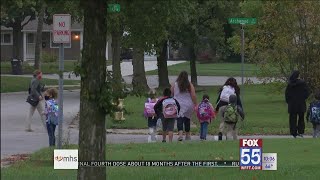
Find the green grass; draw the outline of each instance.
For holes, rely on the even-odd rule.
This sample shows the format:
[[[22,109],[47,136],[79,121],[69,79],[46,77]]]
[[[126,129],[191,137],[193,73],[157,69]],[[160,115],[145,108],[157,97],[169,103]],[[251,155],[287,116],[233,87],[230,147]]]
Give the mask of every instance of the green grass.
[[[197,62],[196,66],[197,70],[197,74],[200,76],[241,76],[241,63],[206,63],[202,64]],[[169,75],[179,75],[180,71],[186,70],[190,75],[190,66],[189,62],[185,62],[185,63],[178,64],[170,66],[168,68]],[[252,64],[245,64],[244,67],[245,72],[244,73],[245,76],[256,76],[259,69],[256,65]],[[149,71],[145,73],[148,75],[157,75],[157,70],[152,70],[154,71]]]
[[[263,152],[277,153],[278,159],[276,171],[240,171],[239,168],[203,168],[181,167],[107,167],[107,179],[116,180],[128,179],[133,180],[146,180],[150,179],[159,180],[171,180],[175,179],[191,180],[196,179],[200,180],[215,179],[226,179],[230,180],[239,179],[275,179],[280,180],[285,179],[296,180],[305,179],[310,180],[320,178],[320,171],[318,171],[320,164],[318,160],[319,154],[317,150],[320,148],[320,139],[263,139]],[[203,142],[181,143],[129,144],[107,144],[106,154],[107,160],[214,160],[217,158],[228,160],[235,160],[239,159],[239,141],[223,141],[221,142]],[[1,177],[4,179],[16,180],[20,179],[33,180],[41,179],[52,180],[69,180],[76,179],[77,174],[77,170],[53,170],[53,149],[45,148],[33,154],[30,159],[23,162],[19,162],[8,168],[2,169]],[[72,146],[68,148],[77,148],[77,146]],[[292,147],[289,151],[288,147]]]
[[[244,121],[238,123],[239,130],[239,134],[243,135],[250,134],[278,134],[280,135],[289,134],[289,123],[287,109],[287,105],[284,100],[284,91],[278,93],[273,90],[272,85],[247,85],[241,88],[244,96],[242,100],[246,117]],[[113,121],[112,118],[107,118],[107,128],[129,128],[127,129],[136,128],[138,129],[143,128],[147,128],[147,120],[142,116],[144,104],[146,98],[140,97],[142,98],[130,96],[125,99],[124,103],[126,110],[131,114],[125,114],[126,121],[122,122]],[[205,93],[209,94],[212,103],[215,104],[218,94],[217,95],[218,87],[197,87],[197,97],[198,103],[201,99],[203,94]],[[209,134],[218,134],[219,119],[215,119],[208,127]],[[197,134],[199,133],[199,123],[195,116],[193,116],[192,120],[197,126],[197,128],[192,128],[191,131]],[[310,135],[313,126],[310,123],[306,123],[306,133]]]
[[[41,63],[41,71],[45,74],[53,74],[58,72],[59,68],[59,63],[57,62],[53,62],[55,63]],[[12,69],[11,64],[10,62],[1,62],[1,74],[10,74],[12,73]],[[65,62],[64,60],[64,71],[66,72],[70,72],[74,70],[75,65],[77,61],[70,60],[66,60]],[[32,74],[34,70],[35,70],[33,66],[29,66],[28,63],[24,63],[23,66],[23,73],[26,74]]]
[[[5,76],[1,76],[1,93],[14,92],[28,91],[29,84],[31,80],[31,77],[17,77]],[[42,79],[42,83],[48,86],[51,85],[58,85],[58,80],[50,79]],[[77,80],[65,80],[64,83],[64,85],[77,85],[81,82]]]

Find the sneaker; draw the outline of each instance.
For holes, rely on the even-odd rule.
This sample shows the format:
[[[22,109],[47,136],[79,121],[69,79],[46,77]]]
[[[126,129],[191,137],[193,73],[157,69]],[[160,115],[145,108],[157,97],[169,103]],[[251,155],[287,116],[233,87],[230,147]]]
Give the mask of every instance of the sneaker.
[[[166,140],[162,140],[163,143],[166,143]]]
[[[296,138],[295,134],[294,136],[293,134],[293,138]]]
[[[303,138],[303,134],[298,134],[299,137]]]
[[[184,138],[180,137],[179,136],[178,141],[183,141],[183,139]]]

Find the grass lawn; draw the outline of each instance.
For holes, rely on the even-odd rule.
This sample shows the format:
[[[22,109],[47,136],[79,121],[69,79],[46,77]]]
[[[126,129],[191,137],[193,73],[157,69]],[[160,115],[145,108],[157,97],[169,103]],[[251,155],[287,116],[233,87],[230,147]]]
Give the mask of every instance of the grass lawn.
[[[59,63],[57,62],[53,62],[55,63],[41,63],[41,69],[44,74],[53,74],[58,72],[59,68]],[[1,74],[10,74],[12,73],[11,62],[1,62]],[[74,70],[75,65],[77,61],[69,60],[65,61],[64,62],[64,71],[66,72],[70,72]],[[24,63],[23,66],[23,73],[26,74],[32,74],[34,70],[35,70],[33,66],[29,66],[28,63]]]
[[[238,123],[239,130],[239,134],[245,135],[246,134],[283,134],[289,134],[289,123],[287,111],[287,105],[284,100],[284,91],[281,93],[272,92],[271,85],[247,85],[242,88],[244,97],[242,100],[246,117],[244,121]],[[110,118],[107,118],[107,128],[147,128],[147,120],[143,118],[143,108],[146,97],[135,97],[131,96],[126,98],[124,102],[125,107],[130,114],[125,114],[126,121],[122,122],[116,122]],[[203,94],[208,93],[214,106],[217,98],[218,87],[203,87],[198,89],[197,95],[198,103],[201,99]],[[219,120],[217,119],[208,127],[209,134],[218,134]],[[195,133],[199,133],[199,123],[195,116],[193,116],[192,120],[198,127],[190,130]],[[306,123],[306,133],[310,135],[313,126],[309,123]]]
[[[319,156],[318,150],[320,147],[320,139],[263,139],[263,152],[277,153],[278,159],[276,171],[240,171],[239,168],[206,168],[184,167],[107,167],[107,179],[116,180],[128,179],[135,180],[145,180],[150,179],[161,180],[181,179],[188,180],[199,179],[197,180],[218,179],[228,179],[232,180],[237,179],[288,179],[292,180],[309,179],[318,179],[315,177],[320,177],[320,172],[318,169],[320,165],[320,161],[316,160]],[[228,160],[235,160],[239,159],[239,141],[223,141],[221,142],[203,142],[181,143],[129,144],[113,144],[107,145],[106,155],[108,160],[214,160],[218,158]],[[45,148],[33,154],[30,159],[23,162],[19,162],[8,168],[2,169],[1,177],[4,179],[16,180],[25,179],[35,180],[39,179],[54,180],[69,180],[76,179],[77,170],[53,170],[53,149]],[[72,146],[69,148],[77,148],[77,146]],[[293,147],[289,151],[288,147]]]
[[[201,76],[241,76],[241,63],[204,63],[206,64],[197,63],[196,66],[198,75]],[[169,75],[179,75],[179,74],[182,70],[186,70],[190,75],[190,65],[189,61],[184,63],[178,64],[170,66],[168,68]],[[244,75],[249,77],[252,76],[256,76],[259,69],[256,65],[252,64],[245,64],[244,67],[245,71]],[[149,71],[145,73],[148,75],[157,75],[157,70],[152,70],[154,71]]]
[[[28,89],[31,78],[25,77],[15,77],[1,76],[1,93],[12,92],[16,92],[27,91]],[[49,85],[58,85],[58,80],[50,79],[42,79],[42,83],[43,83],[48,86]],[[80,83],[80,81],[74,80],[64,80],[64,85],[76,85]]]

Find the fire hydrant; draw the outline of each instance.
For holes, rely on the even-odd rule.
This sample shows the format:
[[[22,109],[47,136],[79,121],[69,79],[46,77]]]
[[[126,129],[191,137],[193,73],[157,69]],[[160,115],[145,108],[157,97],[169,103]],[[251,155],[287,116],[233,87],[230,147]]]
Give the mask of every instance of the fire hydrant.
[[[115,113],[115,120],[122,120],[120,121],[125,120],[124,116],[124,111],[123,113],[124,104],[123,106],[124,99],[118,99],[118,103],[117,107],[118,111],[116,112]]]

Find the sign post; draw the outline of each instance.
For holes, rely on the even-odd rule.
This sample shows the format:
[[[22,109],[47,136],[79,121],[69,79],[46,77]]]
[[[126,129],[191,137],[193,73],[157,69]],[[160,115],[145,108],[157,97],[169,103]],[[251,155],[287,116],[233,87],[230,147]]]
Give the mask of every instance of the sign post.
[[[59,96],[59,108],[58,117],[59,121],[58,128],[58,149],[62,149],[62,139],[63,133],[62,129],[63,121],[63,81],[64,61],[64,43],[71,43],[71,16],[68,14],[57,14],[53,15],[53,42],[55,43],[59,43],[59,93],[58,98]]]
[[[244,84],[244,43],[245,39],[244,32],[244,26],[245,24],[249,25],[253,25],[256,24],[257,20],[256,18],[229,18],[228,20],[229,24],[240,24],[241,26],[241,81],[242,87]],[[243,89],[241,95],[242,96],[241,98],[243,101]]]

